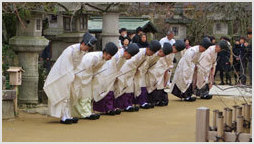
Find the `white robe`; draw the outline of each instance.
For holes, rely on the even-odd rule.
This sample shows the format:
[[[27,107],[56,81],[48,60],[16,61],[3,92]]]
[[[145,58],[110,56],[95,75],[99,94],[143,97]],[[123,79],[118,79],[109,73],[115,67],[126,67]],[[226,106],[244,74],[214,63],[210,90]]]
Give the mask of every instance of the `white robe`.
[[[188,49],[187,50],[184,55],[180,60],[175,71],[174,77],[172,83],[171,91],[172,91],[175,84],[177,85],[177,86],[181,91],[183,93],[186,91],[192,82],[193,81],[193,77],[196,64],[197,64],[201,54],[201,52],[199,52],[199,45],[195,46],[194,46]]]
[[[124,49],[122,48],[120,48],[117,53],[113,56],[111,60],[108,61],[103,65],[102,69],[108,69],[100,74],[94,77],[94,81],[96,80],[98,84],[97,87],[93,87],[93,96],[95,101],[97,102],[104,98],[110,91],[114,91],[116,86],[118,89],[122,89],[117,87],[122,87],[122,82],[116,77],[120,74],[120,70],[123,64],[125,63],[126,59],[123,57],[124,53]]]
[[[78,79],[79,80],[74,82],[81,83],[78,88],[77,86],[75,89],[80,97],[78,98],[93,98],[93,90],[97,88],[95,87],[101,82],[94,78],[99,75],[103,72],[107,70],[109,70],[102,66],[107,62],[103,59],[103,52],[99,51],[101,52],[90,52],[85,55],[82,59],[82,61],[80,65],[79,65],[77,69],[78,69],[79,73],[76,75]],[[80,72],[81,71],[83,72]]]
[[[216,64],[217,52],[215,52],[215,45],[212,46],[210,46],[206,51],[202,53],[199,60],[199,64],[197,65],[198,69],[197,77],[197,81],[196,85],[198,89],[200,89],[210,82],[210,80],[209,76],[214,76],[209,74],[213,73],[213,75],[216,67]],[[213,70],[213,71],[210,70],[214,69]]]
[[[139,52],[129,60],[126,61],[123,65],[120,70],[120,74],[123,74],[117,78],[119,79],[117,80],[121,81],[121,86],[119,86],[119,89],[116,89],[116,97],[118,97],[123,94],[126,93],[133,93],[134,91],[134,77],[136,73],[138,67],[143,64],[148,56],[146,54],[146,48],[141,48]],[[141,83],[145,84],[145,82],[141,82]],[[139,85],[140,83],[140,81],[138,81]]]
[[[136,71],[134,77],[134,96],[137,97],[141,94],[141,87],[146,87],[147,81],[149,79],[146,79],[147,71],[149,67],[149,64],[153,62],[154,61],[156,61],[160,58],[157,55],[157,53],[151,56],[146,56],[146,49],[141,49],[139,50],[142,52],[138,53],[137,57],[133,57],[135,58],[134,60],[138,62],[136,66]]]
[[[158,90],[164,89],[164,83],[170,78],[171,74],[172,73],[166,72],[169,71],[167,70],[172,71],[174,64],[173,66],[174,53],[170,53],[172,54],[167,55],[164,57],[159,58],[159,60],[155,63],[157,64],[150,64],[147,74],[148,84],[147,82],[147,87],[148,93],[150,93],[156,89],[160,89]],[[166,73],[166,78],[165,76]]]
[[[63,101],[70,98],[71,94],[71,89],[73,82],[75,78],[75,74],[77,65],[79,64],[82,58],[86,53],[87,52],[80,51],[80,44],[75,44],[66,48],[62,53],[52,68],[46,80],[43,88],[48,97],[48,101],[49,113],[52,116],[57,117],[61,117],[61,111],[63,107]]]
[[[75,81],[77,87],[75,87],[75,91],[78,95],[77,94],[78,99],[72,101],[76,102],[73,104],[72,111],[72,116],[80,118],[84,118],[90,116],[92,113],[92,104],[91,104],[93,97],[95,91],[96,93],[99,87],[100,83],[95,77],[103,72],[106,71],[103,66],[106,62],[103,58],[103,52],[88,52],[82,59],[82,60],[81,64],[77,68],[79,73],[76,74],[77,79]]]

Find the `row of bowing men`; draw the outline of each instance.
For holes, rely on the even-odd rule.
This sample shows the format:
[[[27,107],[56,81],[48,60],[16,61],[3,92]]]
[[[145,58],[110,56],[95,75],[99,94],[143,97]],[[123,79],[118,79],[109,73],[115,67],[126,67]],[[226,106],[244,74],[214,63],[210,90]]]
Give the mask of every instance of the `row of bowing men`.
[[[88,52],[96,43],[97,39],[89,33],[85,33],[83,39],[80,43],[71,45],[64,50],[53,66],[44,84],[44,90],[48,97],[48,107],[50,116],[60,118],[60,123],[67,124],[77,123],[79,119],[87,119],[94,120],[99,119],[101,114],[110,115],[119,115],[122,111],[129,112],[137,112],[140,108],[145,109],[155,108],[153,106],[168,106],[168,94],[164,90],[171,76],[172,71],[174,67],[173,62],[175,54],[185,49],[185,43],[181,40],[176,40],[174,44],[166,43],[161,44],[158,40],[152,40],[147,48],[139,48],[135,42],[124,48],[119,48],[112,42],[108,42],[105,46],[102,51]],[[200,44],[187,49],[183,56],[180,60],[175,70],[173,79],[170,85],[170,90],[172,94],[178,97],[183,101],[191,102],[196,100],[193,94],[203,99],[210,99],[213,97],[208,94],[212,81],[212,75],[215,70],[217,53],[223,50],[227,50],[229,47],[228,41],[222,40],[213,46],[208,36],[201,40]]]

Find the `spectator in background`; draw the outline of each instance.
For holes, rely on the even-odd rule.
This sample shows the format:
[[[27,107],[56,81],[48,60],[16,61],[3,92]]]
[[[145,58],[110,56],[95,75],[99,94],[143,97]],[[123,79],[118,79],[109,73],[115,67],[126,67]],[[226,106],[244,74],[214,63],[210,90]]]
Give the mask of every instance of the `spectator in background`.
[[[230,74],[229,74],[231,70],[230,57],[230,53],[229,49],[227,52],[226,50],[224,51],[219,52],[217,58],[217,62],[215,74],[214,76],[216,76],[217,72],[220,71],[220,78],[221,82],[220,85],[224,85],[225,84],[224,81],[224,73],[225,71],[226,79],[226,84],[231,85],[232,85],[231,78]],[[230,46],[229,40],[230,42],[230,39],[226,37],[221,37],[220,40],[226,40]]]
[[[136,30],[136,33],[132,40],[132,43],[139,43],[139,42],[141,39],[141,37],[140,37],[143,32],[143,29],[140,27],[139,26]]]
[[[163,46],[165,42],[170,43],[172,46],[175,42],[174,35],[173,31],[168,31],[166,36],[160,40],[160,44]]]
[[[191,47],[190,44],[190,40],[187,38],[184,39],[184,41],[186,46],[186,50],[187,49]]]
[[[233,65],[234,71],[235,83],[236,85],[239,84],[239,80],[240,66],[240,41],[238,38],[235,42],[233,49],[233,56],[234,54],[233,59]]]
[[[246,69],[247,65],[246,52],[246,48],[245,39],[246,41],[245,37],[241,37],[240,40],[240,76],[239,80],[240,78],[240,83],[245,85],[246,83]]]
[[[250,79],[250,85],[252,85],[252,29],[250,28],[249,30],[248,28],[247,37],[249,41],[248,45],[247,46],[247,50],[246,48],[247,52],[248,66],[249,73]]]
[[[144,48],[148,47],[149,43],[148,45],[147,39],[147,35],[143,33],[142,35],[141,33],[141,40],[137,43],[139,47],[140,48]]]
[[[128,47],[129,43],[129,38],[125,37],[123,41],[122,42],[122,48],[126,49]]]
[[[43,60],[43,66],[46,70],[47,73],[49,73],[51,68],[51,64],[50,60],[51,60],[50,50],[51,46],[50,48],[50,41],[49,43],[44,49],[42,52],[41,57]]]
[[[119,39],[119,46],[122,47],[122,44],[125,38],[127,38],[127,29],[125,28],[121,28],[119,31],[120,34]]]
[[[132,40],[135,35],[135,32],[128,32],[127,34],[129,39],[129,43],[132,43]]]
[[[216,43],[216,40],[214,36],[209,36],[210,39],[213,45],[217,44]]]

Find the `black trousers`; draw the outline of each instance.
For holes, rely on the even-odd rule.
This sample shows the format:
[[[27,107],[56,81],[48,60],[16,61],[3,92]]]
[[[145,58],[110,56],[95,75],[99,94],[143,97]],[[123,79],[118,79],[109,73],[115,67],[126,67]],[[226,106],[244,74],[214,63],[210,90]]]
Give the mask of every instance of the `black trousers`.
[[[202,97],[209,94],[209,85],[207,84],[200,89],[197,88],[197,94],[195,95]]]
[[[168,95],[163,89],[161,90],[156,90],[158,89],[155,90],[149,94],[148,95],[148,102],[154,104],[162,102],[168,103]]]
[[[192,83],[191,83],[187,90],[183,93],[181,91],[177,86],[178,85],[174,85],[172,92],[172,94],[180,98],[184,98],[191,97],[193,93],[192,87]]]

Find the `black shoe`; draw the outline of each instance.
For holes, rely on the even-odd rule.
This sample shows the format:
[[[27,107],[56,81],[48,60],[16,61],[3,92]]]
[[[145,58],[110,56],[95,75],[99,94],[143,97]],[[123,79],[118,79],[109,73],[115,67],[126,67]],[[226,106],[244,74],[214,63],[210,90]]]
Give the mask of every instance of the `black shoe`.
[[[168,104],[168,102],[162,101],[160,102],[159,102],[157,106],[167,106]]]
[[[199,98],[204,99],[212,99],[213,95],[212,95],[207,94],[202,96]]]
[[[71,119],[67,119],[64,121],[60,120],[60,123],[65,124],[72,124],[73,122],[73,120]]]
[[[79,119],[75,117],[72,118],[72,123],[78,123],[78,121]]]
[[[121,114],[121,110],[120,109],[116,109],[114,110],[115,114],[116,115],[120,115]]]
[[[185,100],[183,101],[186,101],[191,102],[196,101],[196,97],[188,97],[183,99]]]
[[[140,108],[145,109],[149,109],[151,106],[149,104],[146,104],[142,106],[141,104]]]
[[[195,90],[195,95],[198,96],[202,95],[201,94],[201,91],[198,89]]]
[[[126,109],[128,108],[124,109],[125,112],[134,112],[135,110],[135,108],[133,107],[129,107],[131,108]]]
[[[150,103],[148,104],[150,108],[154,108],[155,105]]]
[[[109,111],[104,114],[109,115],[113,116],[116,115],[115,111]]]
[[[137,106],[135,106],[134,109],[135,111],[139,111],[139,107]]]
[[[168,104],[168,102],[163,101],[162,104],[163,102],[163,106],[167,106]]]
[[[96,119],[99,119],[100,118],[100,114],[94,114],[96,115]]]
[[[99,119],[100,115],[96,114],[91,114],[91,115],[85,118],[85,119],[94,120]]]
[[[158,103],[157,102],[156,106],[163,106],[163,102],[162,101]]]

